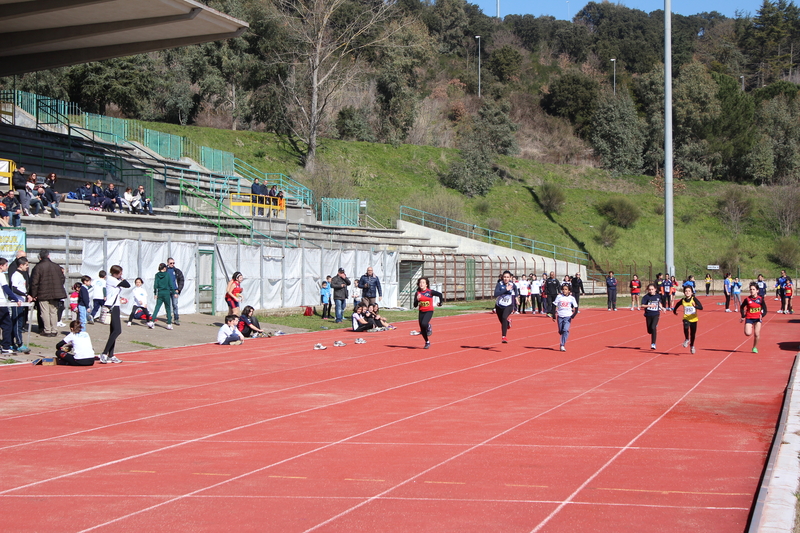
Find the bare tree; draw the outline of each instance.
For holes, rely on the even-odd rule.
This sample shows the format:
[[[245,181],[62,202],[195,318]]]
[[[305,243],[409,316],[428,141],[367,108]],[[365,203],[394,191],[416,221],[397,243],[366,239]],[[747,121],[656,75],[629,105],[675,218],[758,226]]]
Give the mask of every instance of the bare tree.
[[[776,187],[772,192],[770,196],[770,208],[772,212],[772,219],[777,229],[783,237],[787,237],[794,234],[795,230],[800,222],[800,193],[796,186],[786,186],[784,187]]]
[[[753,206],[752,198],[740,189],[730,189],[718,203],[719,215],[723,222],[727,224],[729,228],[734,235],[739,235],[743,228],[744,224],[752,212]]]
[[[395,25],[386,28],[384,24],[393,11],[395,0],[368,1],[338,0],[275,0],[277,21],[294,41],[277,60],[289,65],[288,74],[282,81],[289,99],[291,143],[301,156],[305,169],[313,173],[320,129],[333,96],[358,77],[361,55],[369,49],[382,44],[399,28]]]

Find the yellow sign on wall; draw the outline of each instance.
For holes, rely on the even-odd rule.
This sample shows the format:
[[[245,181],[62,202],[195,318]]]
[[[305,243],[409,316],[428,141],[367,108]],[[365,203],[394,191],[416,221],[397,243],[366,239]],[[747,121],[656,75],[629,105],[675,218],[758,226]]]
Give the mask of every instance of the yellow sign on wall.
[[[0,159],[0,185],[8,186],[11,182],[11,177],[13,173],[16,169],[16,165],[14,161],[6,159]]]

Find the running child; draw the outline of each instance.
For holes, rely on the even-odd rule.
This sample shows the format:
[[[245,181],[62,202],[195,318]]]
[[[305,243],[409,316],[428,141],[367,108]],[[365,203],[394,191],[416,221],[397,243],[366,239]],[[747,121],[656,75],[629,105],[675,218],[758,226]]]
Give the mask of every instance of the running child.
[[[565,345],[569,336],[570,327],[572,319],[578,314],[578,305],[576,300],[571,294],[571,285],[565,284],[562,287],[562,293],[556,297],[555,302],[556,314],[553,318],[554,321],[557,321],[558,331],[561,337],[560,342],[560,351],[566,351]]]
[[[434,309],[434,297],[439,299],[438,305],[441,306],[444,299],[442,293],[431,289],[428,277],[421,277],[417,283],[418,287],[414,297],[414,306],[419,308],[418,320],[420,332],[425,342],[424,348],[428,349],[430,346],[429,338],[432,334],[432,328],[430,324]]]
[[[633,275],[631,280],[629,284],[631,295],[631,309],[633,312],[634,308],[639,311],[640,307],[640,298],[641,288],[642,284],[637,275]]]
[[[511,326],[510,316],[513,310],[513,303],[515,296],[515,288],[512,279],[512,274],[508,271],[504,271],[501,278],[497,284],[494,293],[496,300],[495,312],[501,325],[502,343],[507,343],[507,331]]]
[[[674,307],[673,313],[677,316],[678,306],[682,305],[684,309],[683,322],[683,327],[685,338],[683,345],[684,348],[690,346],[691,353],[695,354],[695,343],[698,320],[697,310],[704,310],[701,302],[695,296],[694,289],[689,286],[685,286],[683,290],[685,297],[677,301]]]
[[[661,303],[661,297],[657,293],[656,285],[652,283],[647,285],[647,293],[642,298],[642,306],[645,310],[644,314],[646,321],[647,332],[651,335],[651,349],[656,350],[657,334],[657,329],[661,311],[665,309]]]
[[[757,347],[760,336],[763,316],[767,314],[766,297],[759,294],[759,287],[757,282],[751,282],[749,286],[749,291],[750,295],[744,301],[740,309],[741,313],[741,317],[740,322],[745,322],[744,329],[745,336],[754,336],[754,341],[752,351],[754,353],[758,353]]]

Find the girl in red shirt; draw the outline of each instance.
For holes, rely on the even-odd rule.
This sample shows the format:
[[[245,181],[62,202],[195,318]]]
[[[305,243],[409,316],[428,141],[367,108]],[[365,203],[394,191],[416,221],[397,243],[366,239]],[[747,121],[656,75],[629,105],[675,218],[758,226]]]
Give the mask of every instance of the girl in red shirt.
[[[633,275],[632,279],[629,284],[631,293],[631,310],[640,310],[640,303],[639,298],[641,290],[642,285],[637,275]]]
[[[426,277],[422,277],[417,281],[418,288],[414,298],[414,307],[419,307],[419,312],[418,321],[420,329],[420,333],[425,341],[424,349],[430,348],[429,336],[432,335],[432,328],[430,322],[433,315],[434,305],[433,297],[438,297],[439,301],[438,304],[440,307],[443,303],[443,294],[430,288],[429,279]]]
[[[758,295],[758,286],[756,282],[751,282],[749,286],[750,295],[743,301],[740,309],[741,313],[741,318],[740,322],[745,322],[744,329],[745,336],[754,336],[754,341],[752,351],[754,353],[758,353],[757,345],[759,340],[762,323],[762,317],[766,315],[767,310],[765,301],[765,297]]]

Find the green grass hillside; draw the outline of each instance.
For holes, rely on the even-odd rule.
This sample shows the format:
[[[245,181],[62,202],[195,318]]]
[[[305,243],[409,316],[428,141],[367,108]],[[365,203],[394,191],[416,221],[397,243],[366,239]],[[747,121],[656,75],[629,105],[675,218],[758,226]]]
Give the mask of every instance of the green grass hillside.
[[[369,214],[382,223],[394,224],[400,205],[408,205],[493,229],[554,244],[586,250],[601,266],[623,271],[622,265],[635,265],[645,274],[651,264],[656,271],[664,268],[664,239],[663,199],[647,176],[614,177],[595,168],[545,164],[530,160],[504,157],[497,160],[505,175],[484,198],[467,198],[440,185],[437,178],[459,154],[449,149],[410,145],[398,146],[324,139],[320,151],[320,166],[327,170],[321,174],[336,176],[347,196],[368,199]],[[768,203],[769,190],[719,182],[685,182],[683,190],[676,193],[674,199],[675,262],[678,276],[688,272],[703,275],[707,264],[722,264],[748,278],[761,271],[770,278],[780,268],[773,256],[777,234],[769,222]],[[274,135],[247,131],[234,131],[150,123],[151,128],[188,137],[199,144],[233,152],[238,157],[266,172],[280,172],[312,187],[325,178],[307,176],[294,156]],[[598,241],[599,228],[605,219],[597,209],[598,204],[615,196],[625,196],[639,207],[642,217],[629,229],[617,228],[618,238],[614,246],[606,247]],[[754,200],[754,210],[739,236],[734,235],[717,214],[719,199],[740,187]],[[559,214],[546,215],[536,200],[538,188],[545,182],[557,183],[565,190],[567,201]]]

